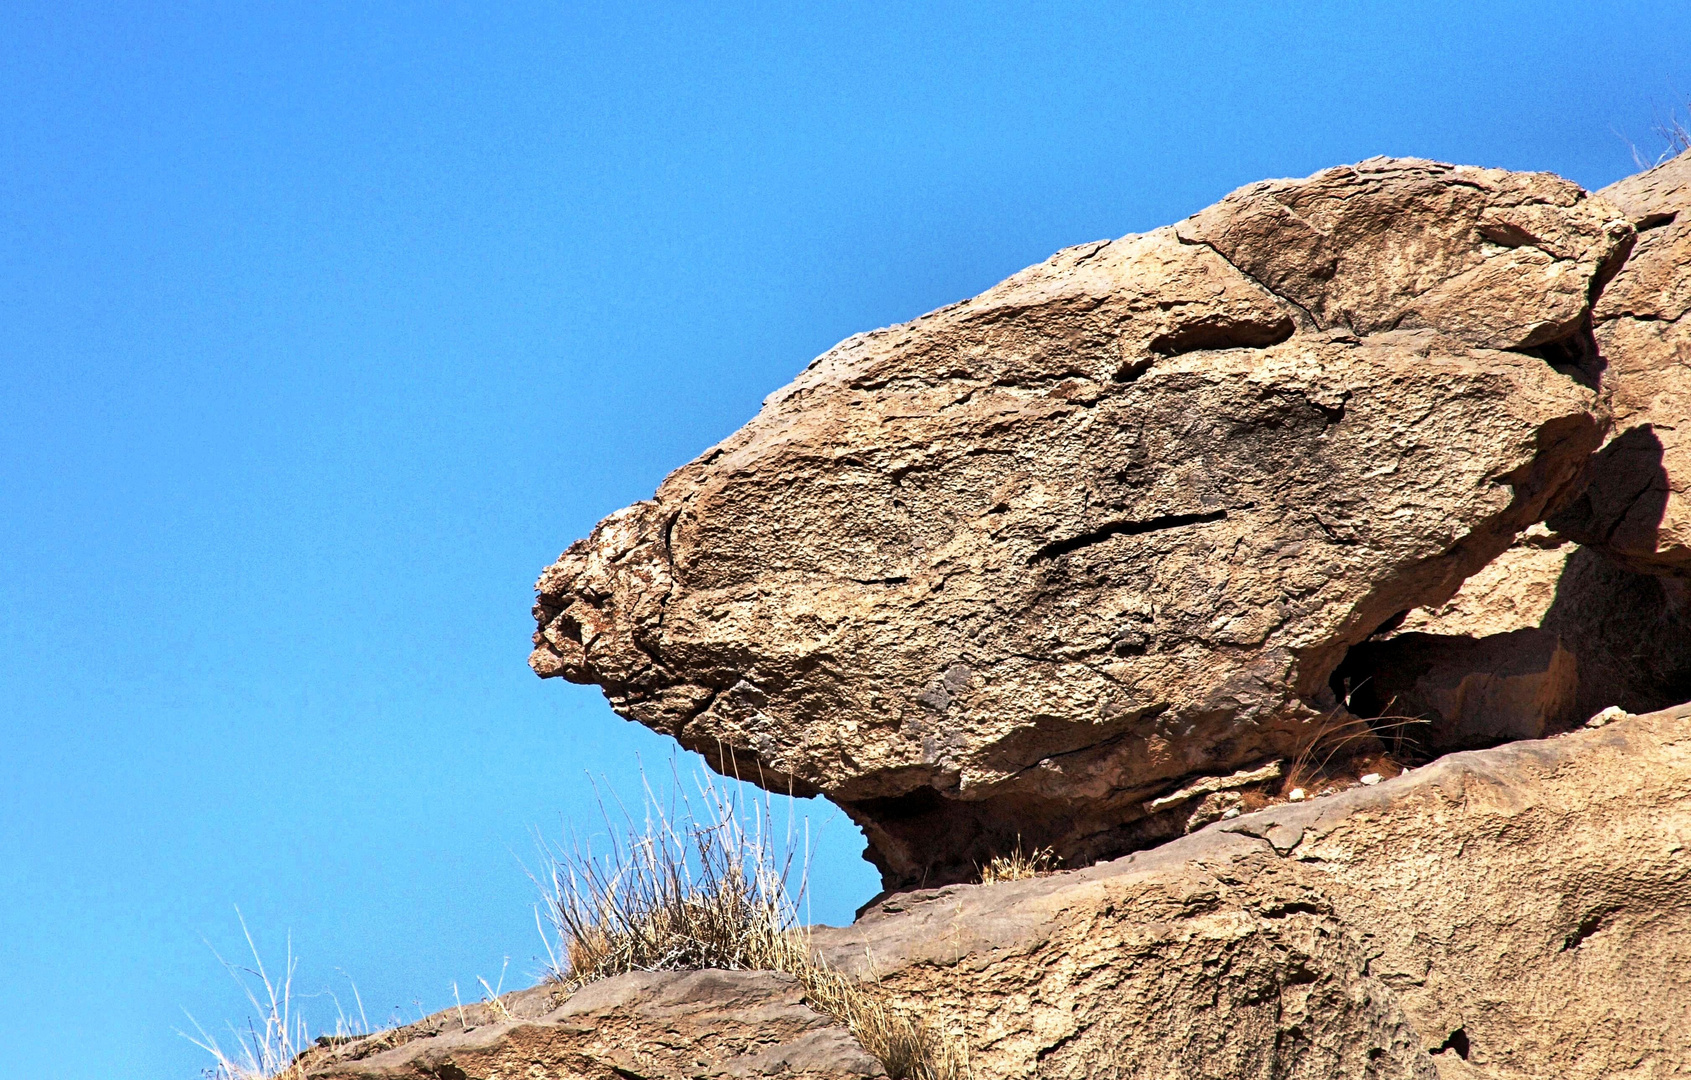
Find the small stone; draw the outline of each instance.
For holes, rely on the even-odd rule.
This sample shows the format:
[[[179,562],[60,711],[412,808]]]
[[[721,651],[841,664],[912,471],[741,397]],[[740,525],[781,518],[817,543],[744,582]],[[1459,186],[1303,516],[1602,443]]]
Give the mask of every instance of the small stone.
[[[1375,785],[1381,782],[1382,776],[1377,773],[1368,773],[1359,778],[1361,784],[1369,786]]]
[[[1237,816],[1241,811],[1241,795],[1235,791],[1221,791],[1206,795],[1189,817],[1186,826],[1186,831],[1190,833],[1204,826],[1224,818]]]
[[[1601,710],[1586,721],[1585,726],[1589,728],[1599,728],[1616,721],[1628,718],[1632,714],[1616,706],[1610,706]]]
[[[1288,796],[1288,800],[1295,802],[1302,801],[1307,797],[1304,789],[1300,787],[1292,789]]]

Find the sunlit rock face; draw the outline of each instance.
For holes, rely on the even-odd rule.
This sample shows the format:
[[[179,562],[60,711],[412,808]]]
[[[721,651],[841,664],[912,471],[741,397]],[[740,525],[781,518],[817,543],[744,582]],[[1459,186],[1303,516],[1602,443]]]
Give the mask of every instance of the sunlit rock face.
[[[1595,304],[1594,322],[1605,401],[1615,420],[1610,439],[1591,464],[1589,485],[1579,499],[1553,519],[1554,527],[1575,540],[1600,547],[1615,560],[1635,570],[1691,579],[1691,320],[1684,317],[1691,308],[1691,155],[1690,151],[1654,169],[1614,184],[1600,193],[1623,210],[1638,230],[1637,247]]]
[[[532,665],[539,675],[601,685],[614,708],[770,789],[827,794],[863,825],[888,886],[957,879],[1018,840],[1080,863],[1140,845],[1147,802],[1195,774],[1224,773],[1292,753],[1314,720],[1336,707],[1329,678],[1348,650],[1405,610],[1442,603],[1553,505],[1568,502],[1608,426],[1591,337],[1591,300],[1629,252],[1635,229],[1617,208],[1553,177],[1376,158],[1301,180],[1257,183],[1172,228],[1067,249],[976,297],[899,326],[853,337],[817,359],[742,429],[666,479],[653,497],[610,516],[541,575]]]

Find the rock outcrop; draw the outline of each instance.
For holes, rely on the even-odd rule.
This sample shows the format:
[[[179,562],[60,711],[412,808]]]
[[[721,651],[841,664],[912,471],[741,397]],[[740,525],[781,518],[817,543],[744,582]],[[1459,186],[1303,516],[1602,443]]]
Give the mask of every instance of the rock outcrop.
[[[814,928],[811,942],[833,970],[874,979],[873,996],[963,1043],[973,1077],[1219,1077],[1285,1080],[1647,1080],[1691,1072],[1691,884],[1691,703],[1691,656],[1691,318],[1691,153],[1593,197],[1557,178],[1389,159],[1248,187],[1170,229],[1070,249],[969,301],[842,343],[769,399],[753,421],[569,548],[540,578],[532,665],[539,674],[600,685],[616,709],[768,788],[829,795],[863,825],[888,888],[849,928]],[[887,1075],[842,1026],[807,1004],[803,983],[770,971],[625,973],[573,991],[547,984],[359,1040],[327,1040],[296,1063],[309,1080],[504,1080],[509,1077],[863,1079]],[[993,884],[956,885],[992,855],[1048,846],[1072,869]],[[1338,738],[1370,747],[1333,770],[1315,759]]]
[[[1677,1076],[1691,1062],[1691,916],[1691,709],[1690,705],[1556,738],[1452,755],[1373,787],[1239,817],[1154,849],[1077,872],[1001,885],[951,887],[894,897],[847,928],[818,932],[825,954],[841,965],[874,965],[883,983],[968,1031],[977,1075],[1002,1077],[1187,1076],[1348,1078],[1411,1077],[1588,1080]]]
[[[1599,193],[1627,213],[1639,232],[1637,247],[1617,277],[1607,287],[1595,306],[1595,339],[1600,355],[1604,393],[1615,420],[1612,436],[1592,463],[1590,483],[1579,500],[1552,519],[1555,529],[1578,541],[1599,547],[1633,570],[1691,578],[1691,367],[1691,321],[1683,318],[1691,307],[1691,151],[1656,168],[1615,184]]]
[[[1682,1076],[1691,1059],[1691,913],[1691,705],[1550,739],[1457,754],[1371,787],[1236,817],[1159,847],[1088,868],[1020,881],[923,890],[883,900],[849,928],[816,928],[812,941],[836,968],[874,974],[888,995],[966,1043],[975,1078],[1224,1077],[1246,1080],[1590,1080]],[[474,1080],[567,1076],[656,1080],[725,1076],[852,1078],[877,1072],[844,1032],[808,1009],[786,976],[737,972],[665,972],[617,976],[559,1000],[551,986],[506,996],[499,1012],[485,1004],[444,1012],[410,1028],[311,1052],[303,1064],[309,1080]]]
[[[718,767],[779,790],[827,794],[862,824],[889,887],[959,879],[1014,843],[1051,846],[1073,866],[1141,846],[1147,805],[1198,776],[1227,773],[1290,755],[1338,704],[1329,680],[1349,649],[1407,610],[1441,603],[1569,494],[1608,427],[1591,338],[1590,301],[1628,254],[1635,231],[1614,206],[1550,176],[1380,159],[1302,179],[1253,185],[1173,228],[1069,249],[969,301],[841,343],[768,401],[753,421],[572,546],[540,579],[533,667],[539,674],[601,685],[616,710],[702,752]]]

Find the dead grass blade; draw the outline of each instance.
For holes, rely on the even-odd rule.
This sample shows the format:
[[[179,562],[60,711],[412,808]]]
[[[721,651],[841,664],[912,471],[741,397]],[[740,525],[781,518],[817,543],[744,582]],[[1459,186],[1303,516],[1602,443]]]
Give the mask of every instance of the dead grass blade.
[[[272,979],[243,916],[236,907],[236,915],[252,959],[251,968],[230,963],[213,949],[213,954],[241,988],[255,1016],[249,1016],[244,1030],[229,1024],[232,1051],[226,1052],[215,1037],[184,1010],[196,1034],[179,1033],[212,1056],[214,1065],[205,1071],[210,1080],[302,1080],[304,1075],[299,1056],[313,1045],[305,1017],[300,1013],[293,985],[298,963],[289,942],[280,974]],[[337,1018],[332,1033],[319,1039],[344,1040],[369,1034],[370,1030],[356,985],[349,980],[358,1015],[349,1019],[332,993],[323,991],[334,1003]]]
[[[1395,759],[1413,751],[1419,745],[1407,733],[1417,726],[1431,723],[1424,718],[1391,715],[1369,718],[1353,715],[1343,706],[1323,716],[1312,735],[1297,751],[1282,783],[1282,792],[1309,787],[1315,779],[1325,775],[1333,763],[1352,756],[1372,742],[1380,743],[1388,756]],[[1395,697],[1388,710],[1397,703]]]

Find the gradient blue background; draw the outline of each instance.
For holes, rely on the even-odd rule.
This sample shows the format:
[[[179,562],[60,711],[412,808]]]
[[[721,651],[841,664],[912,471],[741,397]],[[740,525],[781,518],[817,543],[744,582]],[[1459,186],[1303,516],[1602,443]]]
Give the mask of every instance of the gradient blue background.
[[[192,1077],[207,1059],[175,1034],[185,1006],[207,1024],[243,1018],[244,1003],[205,945],[238,952],[237,903],[275,963],[291,930],[304,991],[356,981],[371,1015],[440,1008],[511,958],[510,984],[537,971],[529,834],[597,820],[586,773],[637,799],[636,757],[666,770],[663,741],[612,715],[594,690],[538,681],[525,668],[532,579],[565,545],[754,414],[760,400],[836,340],[968,296],[1060,247],[1170,223],[1246,182],[1389,153],[1562,173],[1594,188],[1635,170],[1626,139],[1655,154],[1652,126],[1691,87],[1691,4],[937,4],[906,12],[871,5],[83,4],[12,1],[0,16],[0,1078]],[[836,818],[818,844],[815,916],[840,922],[876,888],[855,829]]]

